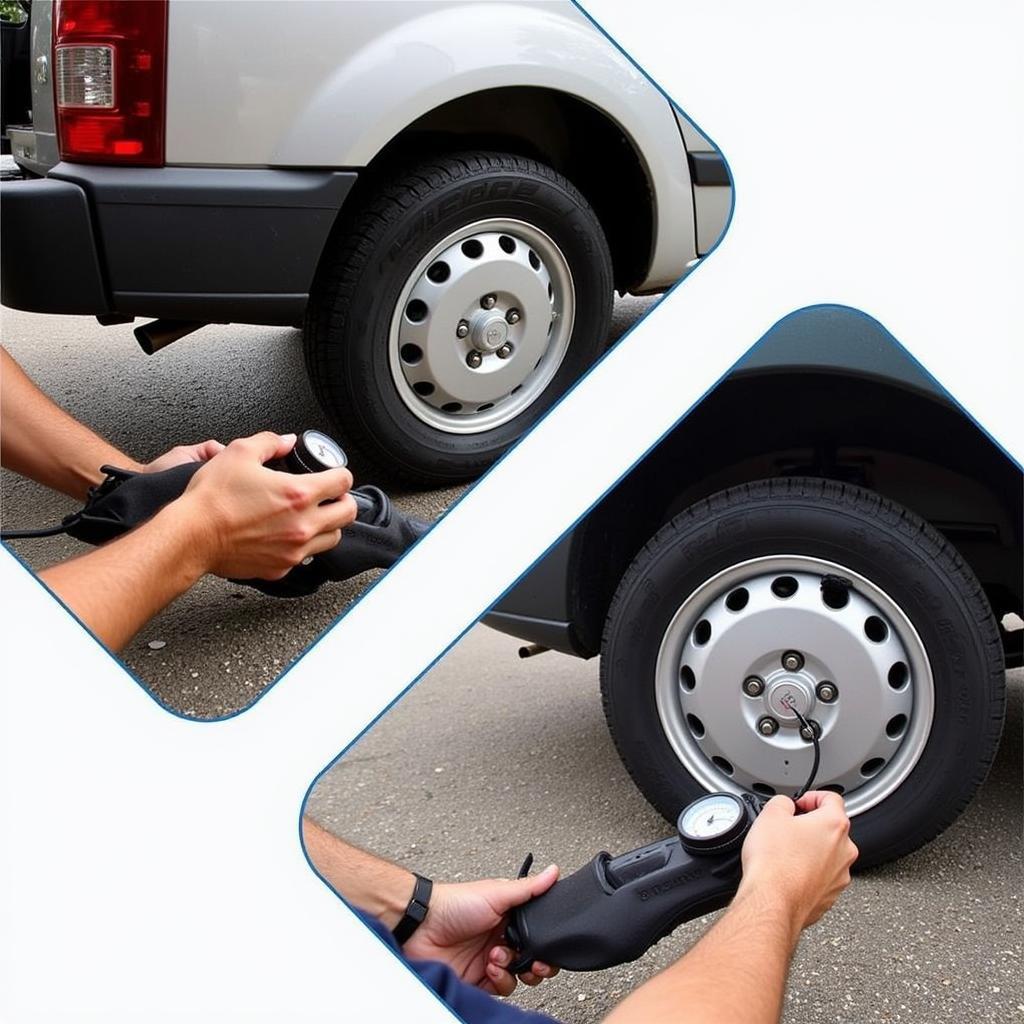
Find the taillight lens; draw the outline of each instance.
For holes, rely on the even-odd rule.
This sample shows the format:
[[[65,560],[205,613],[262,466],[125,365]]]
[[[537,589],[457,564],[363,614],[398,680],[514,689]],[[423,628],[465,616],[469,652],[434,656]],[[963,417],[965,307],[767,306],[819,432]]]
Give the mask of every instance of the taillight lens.
[[[55,98],[61,159],[83,162],[158,166],[164,163],[167,0],[57,0],[54,39]]]

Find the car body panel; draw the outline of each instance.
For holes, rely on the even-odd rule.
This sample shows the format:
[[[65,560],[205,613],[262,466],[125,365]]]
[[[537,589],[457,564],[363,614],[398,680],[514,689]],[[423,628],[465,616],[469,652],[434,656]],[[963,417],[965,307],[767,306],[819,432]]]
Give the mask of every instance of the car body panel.
[[[623,130],[646,169],[655,209],[655,238],[647,274],[637,290],[656,290],[674,284],[697,253],[692,191],[686,158],[673,107],[632,63],[613,47],[570,2],[407,2],[286,5],[200,0],[169,4],[166,162],[192,166],[364,168],[391,140],[420,117],[456,98],[505,86],[544,88],[576,97],[603,112]]]

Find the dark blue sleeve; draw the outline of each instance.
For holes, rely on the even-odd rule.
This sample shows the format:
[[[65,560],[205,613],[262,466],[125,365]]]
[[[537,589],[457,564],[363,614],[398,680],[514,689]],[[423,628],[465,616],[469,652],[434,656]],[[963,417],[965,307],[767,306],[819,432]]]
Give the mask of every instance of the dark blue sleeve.
[[[558,1024],[553,1018],[543,1014],[522,1009],[507,1003],[463,981],[446,965],[438,962],[405,958],[390,932],[374,918],[353,907],[356,914],[375,934],[399,956],[410,970],[467,1024]]]

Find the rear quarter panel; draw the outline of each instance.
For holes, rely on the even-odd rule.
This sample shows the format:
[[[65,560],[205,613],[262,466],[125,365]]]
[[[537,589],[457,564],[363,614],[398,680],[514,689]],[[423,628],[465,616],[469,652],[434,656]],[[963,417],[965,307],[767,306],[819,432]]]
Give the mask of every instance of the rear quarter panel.
[[[368,2],[285,4],[175,0],[169,5],[167,159],[169,164],[200,166],[362,168],[405,127],[445,102],[477,91],[504,86],[535,86],[572,94],[606,113],[630,139],[645,165],[655,204],[656,237],[646,288],[674,283],[696,252],[692,192],[682,139],[671,105],[647,79],[569,2]]]

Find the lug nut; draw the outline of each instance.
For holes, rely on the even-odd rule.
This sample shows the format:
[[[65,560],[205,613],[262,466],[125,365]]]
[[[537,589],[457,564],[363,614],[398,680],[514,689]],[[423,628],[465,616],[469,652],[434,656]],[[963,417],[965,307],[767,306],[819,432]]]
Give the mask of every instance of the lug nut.
[[[459,339],[464,338],[468,336],[470,329],[469,323],[465,320],[460,320],[457,326],[456,334]]]
[[[809,728],[806,726],[801,726],[800,731],[800,735],[805,741],[810,742],[815,736],[820,737],[821,733],[821,729],[820,724],[813,720],[809,720]]]
[[[508,311],[506,315],[506,320],[511,326],[519,322],[521,318],[521,314],[517,309],[513,308]]]
[[[763,716],[758,721],[756,726],[759,733],[764,736],[772,736],[779,730],[779,723],[773,718],[769,716]]]
[[[494,294],[487,294],[481,298],[480,302],[481,308],[488,310],[492,309],[496,305],[497,299]]]
[[[825,703],[832,703],[838,698],[838,690],[834,683],[828,682],[821,682],[816,689],[816,694],[819,700]]]
[[[480,367],[483,359],[482,355],[479,351],[473,350],[466,355],[466,364],[472,369],[476,369]]]
[[[507,359],[512,355],[513,347],[510,343],[507,342],[497,349],[496,354],[500,359]]]
[[[742,687],[744,693],[751,697],[759,697],[763,692],[765,687],[764,682],[759,676],[750,676],[744,680]]]
[[[791,650],[783,654],[781,661],[783,667],[789,671],[798,671],[805,665],[804,657],[799,652]]]

